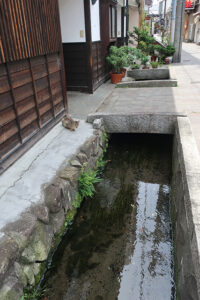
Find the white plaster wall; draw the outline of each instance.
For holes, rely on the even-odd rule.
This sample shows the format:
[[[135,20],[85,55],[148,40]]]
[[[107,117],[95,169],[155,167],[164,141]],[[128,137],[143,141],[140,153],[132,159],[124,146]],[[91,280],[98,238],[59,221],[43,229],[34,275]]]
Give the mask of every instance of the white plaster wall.
[[[124,17],[124,37],[126,37],[127,36],[126,31],[126,17]]]
[[[117,6],[117,37],[121,37],[122,36],[121,31],[121,6]]]
[[[77,42],[86,42],[85,33],[84,5],[83,1],[85,0],[59,0],[60,19],[61,21],[62,43]]]
[[[99,0],[96,0],[98,1],[94,4],[96,5],[92,5],[91,1],[90,0],[91,17],[91,29],[92,37],[92,41],[99,41],[100,39],[100,22],[99,13],[100,15],[99,6]],[[74,0],[76,1],[78,0]]]
[[[196,43],[200,43],[200,23],[199,20],[196,24],[195,33],[194,42]]]
[[[139,23],[139,15],[138,8],[134,7],[135,8],[129,8],[129,31],[133,31],[133,28],[134,26],[138,27]]]

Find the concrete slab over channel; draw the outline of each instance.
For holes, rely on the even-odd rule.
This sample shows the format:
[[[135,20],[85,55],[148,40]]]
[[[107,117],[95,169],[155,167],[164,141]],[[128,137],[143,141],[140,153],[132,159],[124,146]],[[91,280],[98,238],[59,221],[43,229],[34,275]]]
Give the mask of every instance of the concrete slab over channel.
[[[103,118],[105,128],[108,133],[119,133],[123,132],[128,133],[147,133],[170,134],[174,134],[175,123],[177,118],[177,114],[167,113],[163,114],[159,113],[134,113],[103,113],[99,112],[94,114],[88,115],[87,121],[92,123],[96,119]],[[179,116],[186,116],[183,114],[179,114]]]

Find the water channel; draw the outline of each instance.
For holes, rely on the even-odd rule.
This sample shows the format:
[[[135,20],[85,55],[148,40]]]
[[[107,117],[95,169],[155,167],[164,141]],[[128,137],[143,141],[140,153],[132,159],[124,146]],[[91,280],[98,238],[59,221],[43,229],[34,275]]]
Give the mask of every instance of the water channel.
[[[173,244],[170,215],[170,190],[171,168],[172,140],[170,136],[150,135],[116,134],[111,137],[107,154],[108,163],[102,176],[102,180],[96,187],[96,195],[91,199],[85,200],[77,215],[75,220],[67,232],[54,258],[52,267],[47,274],[45,284],[47,291],[47,300],[113,300],[117,299],[124,300],[168,300],[175,299],[175,292],[173,254]]]

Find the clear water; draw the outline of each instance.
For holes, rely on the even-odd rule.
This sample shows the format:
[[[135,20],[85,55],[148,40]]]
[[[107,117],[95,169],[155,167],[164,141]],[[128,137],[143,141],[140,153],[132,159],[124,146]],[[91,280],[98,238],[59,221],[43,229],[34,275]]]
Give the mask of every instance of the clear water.
[[[173,244],[171,231],[170,208],[170,198],[171,154],[172,140],[169,136],[117,134],[112,136],[107,154],[108,164],[102,177],[102,181],[96,186],[97,193],[93,199],[87,199],[83,204],[73,224],[68,231],[54,257],[52,268],[46,273],[45,284],[47,291],[46,295],[47,299],[82,300],[110,300],[114,299],[127,300],[165,300],[175,299],[175,287],[173,275]]]

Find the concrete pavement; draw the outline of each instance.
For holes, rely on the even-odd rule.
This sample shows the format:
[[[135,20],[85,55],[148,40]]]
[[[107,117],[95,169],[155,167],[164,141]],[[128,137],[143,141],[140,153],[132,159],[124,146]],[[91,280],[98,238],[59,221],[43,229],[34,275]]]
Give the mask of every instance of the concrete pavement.
[[[178,79],[178,87],[156,88],[136,88],[114,89],[112,92],[99,107],[97,111],[99,112],[114,113],[142,113],[160,113],[185,114],[189,117],[192,127],[193,133],[196,139],[197,145],[200,152],[200,137],[199,133],[200,127],[200,47],[195,44],[187,43],[183,43],[182,62],[178,64],[173,64],[169,66],[170,68],[171,77]]]

